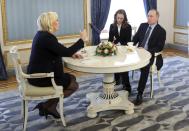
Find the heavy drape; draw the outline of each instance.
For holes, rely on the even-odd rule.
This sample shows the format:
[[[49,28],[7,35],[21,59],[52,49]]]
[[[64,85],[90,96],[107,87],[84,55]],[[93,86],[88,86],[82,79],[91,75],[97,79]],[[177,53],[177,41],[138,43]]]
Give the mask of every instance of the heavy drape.
[[[111,1],[112,0],[91,0],[91,19],[92,35],[92,44],[95,45],[99,44],[100,42],[100,34],[104,27],[106,23],[109,12]]]
[[[5,66],[3,59],[1,48],[0,46],[0,80],[6,80],[7,78],[7,74]]]
[[[157,0],[143,0],[145,11],[147,16],[149,10],[152,9],[157,9]]]

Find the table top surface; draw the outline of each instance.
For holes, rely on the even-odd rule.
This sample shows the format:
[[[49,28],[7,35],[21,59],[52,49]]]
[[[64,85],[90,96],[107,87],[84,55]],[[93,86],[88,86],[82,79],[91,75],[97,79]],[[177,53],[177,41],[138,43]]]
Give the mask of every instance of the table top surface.
[[[82,54],[84,58],[82,59],[74,59],[70,57],[65,57],[63,58],[66,66],[67,67],[74,70],[83,72],[94,73],[110,73],[123,72],[138,69],[148,64],[151,57],[151,54],[147,51],[146,50],[141,48],[137,48],[133,47],[131,51],[129,46],[116,46],[118,47],[118,51],[117,55],[109,56],[98,56],[95,54],[96,46],[88,46],[84,48],[86,52],[84,53],[81,52],[83,49],[80,51]]]

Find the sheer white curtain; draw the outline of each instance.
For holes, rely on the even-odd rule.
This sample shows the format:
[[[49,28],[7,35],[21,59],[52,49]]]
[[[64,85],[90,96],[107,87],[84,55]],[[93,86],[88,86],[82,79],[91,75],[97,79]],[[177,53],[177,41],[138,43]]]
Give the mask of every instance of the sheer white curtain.
[[[143,0],[112,0],[111,3],[110,9],[107,21],[105,27],[102,32],[101,34],[101,38],[104,39],[108,38],[108,35],[110,24],[113,23],[114,17],[115,12],[119,9],[124,9],[126,12],[129,23],[132,27],[136,27],[138,28],[140,24],[147,21],[144,7]]]

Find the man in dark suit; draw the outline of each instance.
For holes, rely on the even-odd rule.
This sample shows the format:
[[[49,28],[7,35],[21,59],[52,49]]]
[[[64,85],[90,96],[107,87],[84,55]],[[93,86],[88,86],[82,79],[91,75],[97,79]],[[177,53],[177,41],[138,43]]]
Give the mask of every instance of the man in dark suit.
[[[133,36],[133,41],[135,45],[138,43],[139,48],[144,48],[150,52],[152,56],[148,65],[142,68],[141,69],[141,73],[139,82],[138,87],[138,92],[136,100],[134,102],[135,105],[139,105],[142,103],[143,99],[143,97],[142,97],[147,81],[150,69],[150,67],[153,63],[154,59],[154,54],[163,50],[165,44],[166,36],[166,32],[158,23],[159,13],[157,10],[153,9],[148,12],[148,22],[146,23],[142,23],[139,28],[134,37]],[[163,65],[163,59],[161,55],[160,54],[157,58],[157,62],[156,63],[157,69],[160,69]]]

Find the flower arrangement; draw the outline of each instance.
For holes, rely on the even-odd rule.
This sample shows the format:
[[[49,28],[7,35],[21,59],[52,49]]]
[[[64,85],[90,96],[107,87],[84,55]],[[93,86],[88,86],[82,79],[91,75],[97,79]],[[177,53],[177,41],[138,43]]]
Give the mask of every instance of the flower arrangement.
[[[103,42],[99,44],[96,49],[96,55],[103,56],[112,56],[117,54],[117,50],[118,50],[116,45],[111,42]]]

